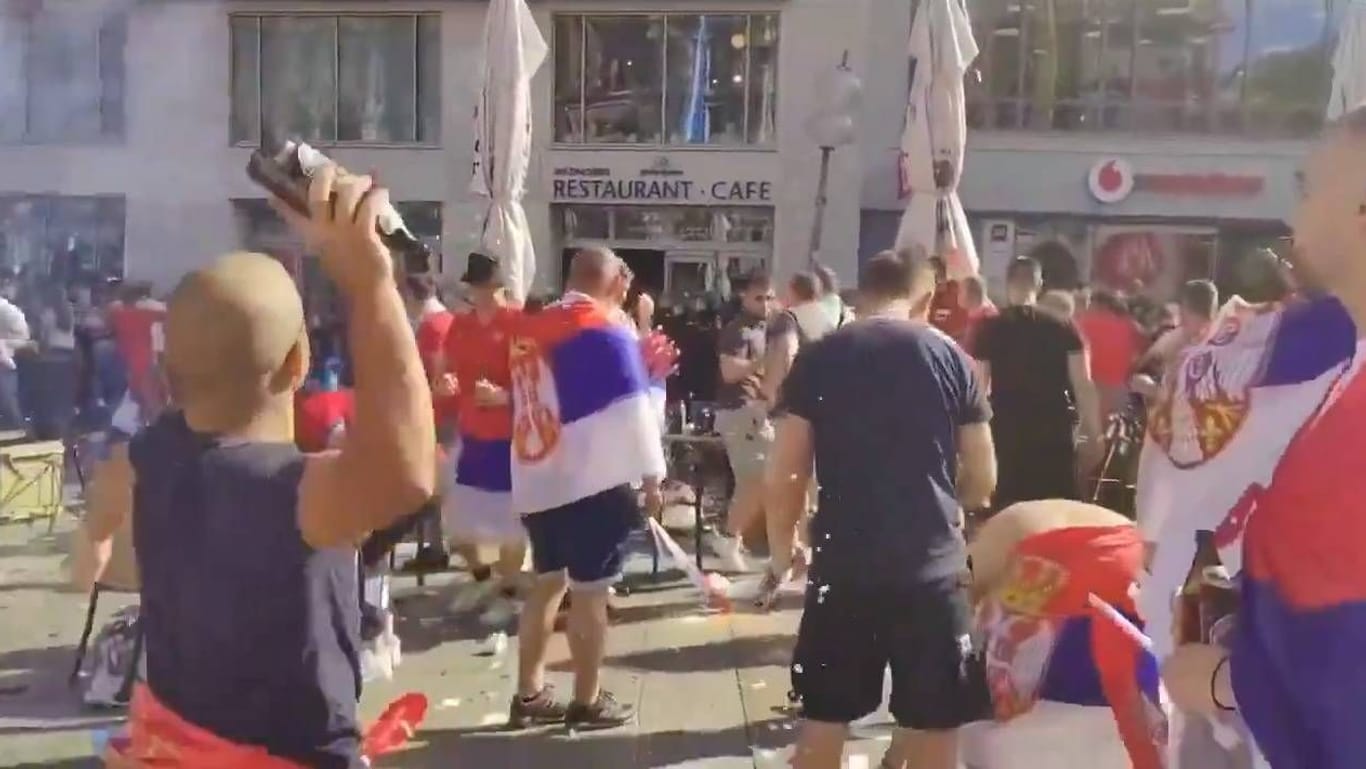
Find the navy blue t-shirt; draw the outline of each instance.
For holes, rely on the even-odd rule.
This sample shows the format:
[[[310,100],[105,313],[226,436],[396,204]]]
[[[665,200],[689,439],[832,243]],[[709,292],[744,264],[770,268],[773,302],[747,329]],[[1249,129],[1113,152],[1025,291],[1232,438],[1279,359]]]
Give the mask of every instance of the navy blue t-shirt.
[[[890,318],[871,318],[850,323],[800,351],[783,386],[779,411],[806,419],[813,428],[816,471],[820,485],[818,510],[812,521],[813,581],[825,585],[911,587],[958,575],[966,569],[966,545],[958,523],[957,479],[958,427],[990,420],[990,411],[968,358],[953,340],[928,325]]]
[[[156,697],[179,716],[227,740],[265,748],[272,754],[317,769],[357,769],[361,767],[358,720],[360,623],[355,549],[314,550],[304,542],[297,523],[297,494],[305,458],[293,444],[229,443],[191,432],[180,413],[170,412],[135,437],[129,451],[135,473],[133,539],[140,572],[148,686]]]

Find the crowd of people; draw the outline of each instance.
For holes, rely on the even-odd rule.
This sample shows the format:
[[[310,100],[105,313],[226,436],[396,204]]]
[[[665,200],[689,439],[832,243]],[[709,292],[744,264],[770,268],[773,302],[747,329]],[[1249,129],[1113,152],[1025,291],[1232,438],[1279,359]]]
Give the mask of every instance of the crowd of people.
[[[1167,738],[1166,713],[1185,724],[1213,723],[1242,736],[1238,768],[1348,769],[1366,748],[1354,721],[1366,697],[1356,650],[1365,633],[1352,439],[1366,407],[1366,385],[1353,362],[1366,294],[1366,227],[1359,178],[1366,173],[1366,109],[1335,125],[1311,159],[1296,228],[1295,278],[1277,261],[1271,288],[1223,305],[1209,280],[1187,282],[1170,309],[1143,296],[1050,289],[1036,260],[1011,261],[1000,308],[976,276],[949,282],[942,260],[920,248],[881,252],[862,265],[855,293],[842,295],[829,269],[796,273],[779,288],[767,274],[748,275],[725,317],[683,317],[671,341],[621,259],[604,247],[578,251],[557,301],[517,303],[495,258],[470,255],[462,308],[449,309],[428,277],[398,275],[374,225],[389,198],[371,179],[328,166],[311,181],[309,215],[277,208],[315,251],[346,302],[349,387],[332,363],[313,367],[303,304],[285,268],[262,254],[230,254],[183,279],[164,308],[131,295],[105,313],[123,356],[140,428],[98,468],[77,573],[97,579],[115,535],[130,531],[140,573],[146,674],[132,696],[130,732],[109,746],[109,766],[362,767],[367,757],[356,712],[367,645],[386,633],[386,603],[365,589],[394,543],[421,531],[416,570],[444,569],[456,553],[478,586],[471,604],[517,614],[518,666],[508,724],[609,728],[629,722],[634,711],[599,685],[613,597],[632,533],[664,507],[666,397],[708,401],[734,480],[724,523],[711,548],[729,570],[750,571],[754,552],[767,548],[758,606],[769,607],[783,583],[806,580],[791,676],[802,719],[792,764],[799,769],[838,769],[849,725],[881,707],[887,670],[895,730],[882,769],[997,769],[1213,766]],[[1208,530],[1240,592],[1236,619],[1219,633],[1193,632],[1178,610],[1195,532]],[[1108,426],[1145,411],[1149,419],[1137,472],[1137,518],[1086,502],[1119,434]],[[546,644],[563,620],[575,677],[567,697],[545,681]]]

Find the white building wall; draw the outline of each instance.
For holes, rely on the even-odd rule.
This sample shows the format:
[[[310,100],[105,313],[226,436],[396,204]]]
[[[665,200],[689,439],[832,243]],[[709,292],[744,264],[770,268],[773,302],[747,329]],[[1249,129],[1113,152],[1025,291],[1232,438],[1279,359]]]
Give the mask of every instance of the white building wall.
[[[184,272],[240,244],[230,200],[261,197],[243,171],[251,149],[230,144],[230,43],[228,17],[231,12],[290,12],[441,11],[443,15],[442,141],[435,147],[347,147],[327,150],[352,169],[379,169],[397,199],[443,201],[443,245],[448,273],[459,270],[482,216],[482,206],[468,191],[472,149],[471,118],[479,85],[484,4],[475,0],[352,0],[280,2],[181,0],[137,5],[130,18],[127,48],[126,135],[123,141],[91,146],[0,146],[0,194],[124,195],[127,202],[125,254],[128,276],[168,287]],[[819,155],[804,126],[822,98],[815,85],[835,66],[846,48],[860,73],[872,67],[864,37],[875,24],[869,9],[897,5],[896,0],[756,0],[744,3],[698,0],[657,5],[661,11],[781,12],[777,148],[757,153],[700,148],[575,147],[575,153],[590,152],[609,159],[623,153],[669,154],[707,178],[724,178],[741,155],[756,155],[773,187],[775,271],[784,275],[805,265]],[[559,281],[558,252],[550,221],[549,175],[557,154],[551,144],[552,62],[548,61],[534,82],[536,148],[525,206],[539,257],[539,287],[549,289]],[[848,279],[856,269],[864,154],[852,147],[837,152],[831,170],[822,257]],[[551,38],[550,15],[556,11],[602,12],[656,8],[653,2],[554,0],[533,5],[546,40]]]

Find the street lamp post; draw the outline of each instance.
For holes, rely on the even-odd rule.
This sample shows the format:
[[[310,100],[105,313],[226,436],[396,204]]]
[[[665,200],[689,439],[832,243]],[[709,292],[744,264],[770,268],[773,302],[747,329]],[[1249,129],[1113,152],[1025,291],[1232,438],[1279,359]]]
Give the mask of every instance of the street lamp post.
[[[820,148],[820,161],[808,257],[808,267],[813,269],[819,258],[822,240],[824,215],[827,203],[827,192],[831,155],[836,148],[849,145],[854,141],[854,116],[859,104],[862,86],[861,82],[848,65],[849,54],[846,50],[826,89],[823,107],[812,116],[808,123],[808,132]]]

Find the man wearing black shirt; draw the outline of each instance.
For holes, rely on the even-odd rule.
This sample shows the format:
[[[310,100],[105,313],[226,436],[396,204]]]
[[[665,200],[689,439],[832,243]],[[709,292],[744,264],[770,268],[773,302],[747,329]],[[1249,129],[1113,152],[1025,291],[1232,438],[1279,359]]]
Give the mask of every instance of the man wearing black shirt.
[[[1075,325],[1040,310],[1035,304],[1042,285],[1042,270],[1037,260],[1019,257],[1009,266],[1007,274],[1008,307],[996,317],[985,321],[978,332],[973,351],[979,362],[990,394],[1000,480],[992,506],[998,511],[1016,502],[1041,499],[1078,497],[1078,471],[1091,471],[1099,461],[1102,447],[1098,399],[1090,374],[1088,356]],[[1073,403],[1081,426],[1080,445],[1074,443]]]
[[[996,480],[988,406],[973,374],[970,360],[949,338],[926,323],[935,281],[927,258],[885,252],[868,261],[860,278],[861,305],[858,319],[799,351],[781,391],[766,487],[769,512],[775,517],[772,572],[781,575],[790,567],[791,534],[803,509],[814,464],[821,478],[818,510],[810,524],[814,554],[805,607],[794,654],[793,686],[802,699],[805,718],[793,764],[796,769],[838,769],[848,723],[875,711],[881,703],[884,671],[892,670],[891,710],[900,729],[884,764],[902,769],[956,769],[958,727],[972,718],[982,692],[969,681],[965,660],[970,651],[967,563],[961,509],[986,503]]]

